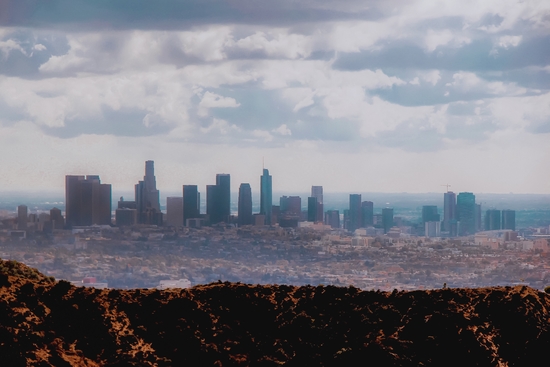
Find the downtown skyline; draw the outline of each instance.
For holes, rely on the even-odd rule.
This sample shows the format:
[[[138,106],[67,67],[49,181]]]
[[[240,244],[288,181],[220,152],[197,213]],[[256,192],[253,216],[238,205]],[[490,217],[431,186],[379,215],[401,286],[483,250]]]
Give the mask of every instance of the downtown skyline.
[[[543,1],[496,0],[483,2],[379,1],[270,2],[263,0],[254,3],[214,0],[207,2],[166,0],[161,7],[142,0],[91,3],[80,0],[52,0],[46,8],[28,0],[1,2],[0,8],[0,191],[56,191],[65,175],[95,173],[114,186],[131,190],[142,161],[156,160],[160,191],[177,191],[182,181],[204,186],[219,172],[230,172],[234,182],[250,182],[253,191],[260,190],[256,178],[264,157],[276,190],[283,192],[307,191],[310,185],[322,185],[331,192],[437,192],[440,185],[450,183],[455,191],[550,194],[550,138],[550,3]]]

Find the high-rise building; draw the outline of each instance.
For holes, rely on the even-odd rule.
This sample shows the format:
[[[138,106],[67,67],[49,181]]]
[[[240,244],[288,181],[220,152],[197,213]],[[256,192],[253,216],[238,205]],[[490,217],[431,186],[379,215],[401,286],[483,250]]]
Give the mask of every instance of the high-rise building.
[[[325,224],[330,225],[332,229],[333,228],[337,229],[340,228],[340,215],[338,210],[328,210],[325,214]]]
[[[501,211],[499,210],[494,209],[490,209],[486,211],[485,218],[485,230],[500,230],[501,228]]]
[[[156,187],[156,178],[154,174],[154,161],[145,161],[145,175],[143,181],[139,181],[135,186],[135,198],[138,220],[139,224],[162,225],[163,221],[163,216],[160,207],[160,194]]]
[[[472,235],[476,233],[475,222],[475,214],[476,210],[475,203],[475,194],[468,192],[462,192],[457,195],[456,210],[456,218],[459,222],[458,235],[465,236]]]
[[[516,227],[515,218],[515,210],[502,210],[502,229],[507,229],[515,231]]]
[[[178,228],[184,226],[183,213],[184,209],[183,204],[183,197],[167,197],[166,206],[166,218],[164,222],[166,225]]]
[[[52,229],[61,230],[64,228],[65,222],[64,218],[60,209],[59,209],[55,207],[50,210],[50,220],[52,223]]]
[[[238,205],[238,222],[239,226],[248,225],[252,225],[254,220],[252,212],[252,198],[251,187],[249,183],[241,183],[239,190]]]
[[[25,205],[19,205],[18,208],[18,212],[17,229],[20,230],[25,230],[27,229],[28,217],[28,207]]]
[[[437,206],[433,205],[422,206],[422,221],[423,223],[430,222],[439,222],[440,220],[440,215],[438,214],[438,210]]]
[[[482,213],[481,204],[477,204],[476,202],[475,223],[476,232],[482,231],[483,230]]]
[[[230,179],[230,174],[216,174],[216,184],[219,188],[219,208],[221,217],[221,221],[228,223],[230,218],[231,210]]]
[[[271,225],[272,221],[272,206],[273,202],[272,197],[272,177],[269,173],[268,169],[263,168],[263,173],[260,181],[260,214],[263,214],[267,225]]]
[[[206,213],[209,217],[210,224],[215,224],[223,221],[223,216],[220,209],[220,193],[219,195],[220,190],[218,185],[206,185]]]
[[[353,233],[356,229],[361,228],[362,224],[362,217],[361,198],[361,194],[349,194],[349,226],[348,230]]]
[[[323,187],[321,186],[312,186],[311,191],[311,197],[315,197],[317,201],[317,211],[316,218],[318,222],[322,222],[323,220],[324,211],[323,194]]]
[[[282,215],[296,217],[300,218],[301,214],[301,198],[298,196],[282,196],[280,199],[280,210]]]
[[[195,219],[200,217],[200,198],[197,185],[183,185],[183,222],[186,227],[187,225],[187,219]]]
[[[316,197],[308,197],[308,210],[307,221],[310,222],[317,222],[321,219],[318,219],[318,205],[320,205]]]
[[[101,184],[99,176],[93,175],[82,176],[66,175],[66,223],[69,228],[73,226],[87,226],[96,224],[101,225],[107,225],[111,224],[111,197],[112,190],[110,184]]]
[[[382,210],[382,226],[384,230],[384,234],[387,234],[389,231],[393,226],[393,208],[385,208],[383,209]]]
[[[451,223],[456,217],[456,194],[453,192],[447,191],[449,192],[444,193],[444,207],[443,226],[442,230],[449,232],[451,232],[451,227],[452,227]]]
[[[373,226],[374,224],[374,217],[373,202],[371,201],[363,201],[361,205],[362,215],[362,227],[366,227]]]

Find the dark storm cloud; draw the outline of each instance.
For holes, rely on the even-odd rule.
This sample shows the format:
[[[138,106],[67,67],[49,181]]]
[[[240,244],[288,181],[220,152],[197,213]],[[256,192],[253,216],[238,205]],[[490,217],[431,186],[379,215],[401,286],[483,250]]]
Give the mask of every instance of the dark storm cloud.
[[[46,0],[8,0],[0,3],[0,26],[14,26],[54,28],[90,28],[105,27],[121,29],[180,29],[207,23],[226,23],[288,25],[296,23],[351,19],[374,19],[382,16],[381,11],[373,8],[367,9],[361,1],[336,2],[332,1],[304,1],[282,0],[278,1],[238,0],[161,0],[157,1],[141,0]],[[372,4],[380,3],[373,0]]]

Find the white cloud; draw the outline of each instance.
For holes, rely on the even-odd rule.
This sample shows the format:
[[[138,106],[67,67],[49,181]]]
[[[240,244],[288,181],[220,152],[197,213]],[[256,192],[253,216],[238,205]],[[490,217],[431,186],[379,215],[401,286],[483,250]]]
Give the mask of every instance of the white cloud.
[[[12,39],[9,39],[5,41],[0,41],[0,50],[2,53],[4,58],[6,58],[9,54],[11,52],[15,50],[19,51],[23,54],[26,55],[26,54],[25,50],[21,47],[19,43]]]
[[[208,91],[204,93],[203,97],[198,106],[199,108],[198,112],[199,116],[208,116],[208,108],[235,108],[241,106],[234,98],[228,97],[224,97],[214,93]]]
[[[497,45],[502,48],[507,49],[511,47],[517,47],[520,43],[521,42],[523,37],[521,36],[511,36],[507,35],[499,38]]]
[[[201,132],[206,134],[207,133],[216,132],[223,135],[227,135],[230,131],[240,131],[240,130],[237,126],[233,124],[229,124],[226,120],[221,119],[213,118],[213,121],[211,125],[210,125],[206,128],[201,128],[200,130]]]
[[[264,130],[256,129],[257,130],[253,130],[251,134],[256,138],[257,138],[265,142],[269,142],[273,140],[273,137],[270,132]]]
[[[277,128],[272,130],[272,132],[277,133],[283,136],[288,136],[292,135],[292,133],[290,129],[288,128],[286,124],[282,124]]]
[[[250,36],[240,39],[234,43],[234,47],[251,51],[263,51],[268,57],[280,57],[292,59],[301,58],[309,56],[311,52],[312,44],[311,37],[297,34],[289,34],[285,31],[275,30],[269,34],[259,31]]]
[[[453,47],[460,47],[466,44],[471,43],[471,38],[458,34],[447,29],[445,30],[438,30],[436,31],[431,29],[427,31],[424,39],[425,47],[428,52],[433,52],[437,47],[449,45]]]

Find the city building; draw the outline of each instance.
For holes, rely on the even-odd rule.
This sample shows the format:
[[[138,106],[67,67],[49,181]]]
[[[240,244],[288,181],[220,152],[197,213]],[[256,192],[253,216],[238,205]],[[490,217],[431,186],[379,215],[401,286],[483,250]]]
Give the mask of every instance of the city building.
[[[216,184],[219,189],[218,195],[219,205],[219,212],[221,216],[221,221],[225,222],[229,222],[231,197],[230,192],[230,174],[216,174]]]
[[[163,221],[163,215],[160,208],[160,194],[156,187],[156,178],[154,174],[154,161],[145,161],[145,175],[143,181],[139,181],[135,186],[135,199],[138,219],[138,223],[143,224],[162,226]]]
[[[515,218],[515,210],[502,210],[502,229],[507,229],[515,231],[516,227]]]
[[[301,214],[301,198],[298,196],[282,196],[280,199],[280,210],[282,215],[287,216],[291,216],[300,218]]]
[[[219,187],[216,185],[206,185],[206,213],[209,219],[209,222],[212,224],[218,223],[223,221],[223,216],[221,213],[219,202],[220,201],[219,196]]]
[[[500,230],[501,228],[501,211],[499,210],[494,209],[490,209],[486,211],[485,218],[485,225],[484,227],[486,231],[491,230]]]
[[[449,192],[444,193],[444,203],[443,222],[443,226],[442,230],[448,232],[452,232],[453,225],[452,221],[456,219],[456,194],[453,192],[447,191]]]
[[[371,201],[364,201],[361,203],[362,217],[362,227],[367,228],[365,227],[373,226],[374,224],[374,213],[373,202]]]
[[[476,207],[475,218],[476,223],[475,224],[476,232],[478,232],[483,230],[482,213],[481,203],[479,204],[476,203]]]
[[[167,197],[166,206],[166,218],[164,224],[168,226],[176,227],[176,228],[184,226],[183,203],[183,197]]]
[[[391,208],[386,208],[382,209],[382,226],[384,230],[384,235],[385,233],[386,235],[393,226],[393,209]]]
[[[273,202],[272,197],[272,177],[269,173],[268,169],[264,168],[262,176],[260,178],[260,214],[264,214],[266,222],[265,224],[270,225],[272,224],[272,206]]]
[[[50,220],[52,224],[52,229],[60,230],[64,229],[65,223],[64,216],[63,218],[61,210],[55,207],[50,210]]]
[[[440,236],[440,232],[441,222],[439,221],[426,221],[428,222],[424,222],[424,235],[427,237],[438,237]]]
[[[123,226],[132,226],[136,224],[137,224],[137,211],[136,209],[128,208],[117,208],[115,212],[115,220],[116,226],[120,227]]]
[[[25,230],[27,229],[28,217],[28,207],[25,205],[19,205],[17,211],[18,215],[17,220],[17,229],[20,230]]]
[[[320,205],[316,197],[308,197],[308,210],[307,221],[310,222],[316,222],[320,221],[320,217],[318,220],[318,205]]]
[[[439,215],[437,206],[433,205],[422,206],[422,221],[423,223],[430,222],[439,222],[440,220],[440,215]]]
[[[323,187],[321,186],[312,186],[311,191],[311,197],[315,197],[317,201],[317,213],[316,217],[318,222],[322,222],[324,217],[324,212],[323,191]]]
[[[329,225],[333,228],[336,229],[340,228],[340,215],[338,210],[328,210],[325,214],[325,224]]]
[[[79,176],[73,175],[67,175],[65,192],[66,196],[65,200],[66,208],[66,224],[70,229],[74,226],[109,225],[111,224],[111,208],[112,190],[110,184],[102,184],[98,175]]]
[[[249,183],[241,183],[239,190],[238,203],[238,225],[241,226],[246,225],[250,225],[254,224],[254,219],[252,211],[252,198],[251,187]]]
[[[196,219],[200,217],[200,198],[197,185],[183,185],[183,222],[187,227],[187,220],[192,219]]]
[[[476,210],[475,203],[475,195],[470,192],[462,192],[457,195],[456,210],[456,218],[459,222],[458,229],[458,236],[464,236],[473,235],[476,233],[475,222],[475,214]]]
[[[361,194],[349,194],[349,226],[348,230],[353,233],[357,229],[362,227],[362,215],[361,198]]]

